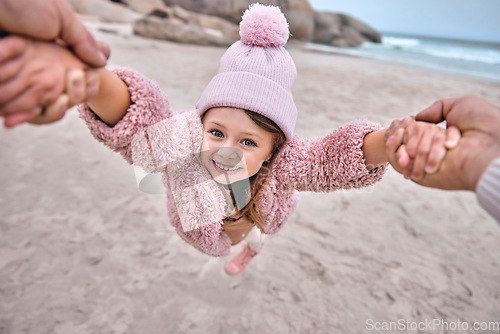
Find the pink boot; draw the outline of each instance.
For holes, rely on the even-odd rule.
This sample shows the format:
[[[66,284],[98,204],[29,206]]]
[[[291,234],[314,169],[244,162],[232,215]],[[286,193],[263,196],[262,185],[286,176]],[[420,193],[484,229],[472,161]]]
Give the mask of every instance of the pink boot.
[[[230,275],[235,275],[241,273],[248,265],[255,255],[256,256],[262,249],[262,247],[257,250],[254,250],[250,248],[247,242],[242,241],[243,248],[241,252],[235,255],[228,263],[225,268],[226,272]]]

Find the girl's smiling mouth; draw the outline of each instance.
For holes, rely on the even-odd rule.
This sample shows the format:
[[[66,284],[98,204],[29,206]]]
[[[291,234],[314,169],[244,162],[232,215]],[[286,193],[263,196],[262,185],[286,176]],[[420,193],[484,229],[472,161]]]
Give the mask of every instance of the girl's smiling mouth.
[[[238,171],[243,168],[236,166],[237,167],[232,167],[226,166],[217,162],[214,160],[212,160],[214,166],[216,170],[220,173],[230,174],[234,174],[238,172]]]

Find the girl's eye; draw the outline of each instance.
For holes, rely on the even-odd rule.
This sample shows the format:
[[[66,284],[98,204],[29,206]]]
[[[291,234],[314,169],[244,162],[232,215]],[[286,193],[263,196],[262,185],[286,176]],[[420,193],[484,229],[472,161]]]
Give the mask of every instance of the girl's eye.
[[[242,141],[242,143],[247,146],[256,146],[256,145],[252,140],[246,139]]]
[[[211,130],[210,133],[215,136],[221,138],[223,138],[223,135],[221,131],[217,130]]]

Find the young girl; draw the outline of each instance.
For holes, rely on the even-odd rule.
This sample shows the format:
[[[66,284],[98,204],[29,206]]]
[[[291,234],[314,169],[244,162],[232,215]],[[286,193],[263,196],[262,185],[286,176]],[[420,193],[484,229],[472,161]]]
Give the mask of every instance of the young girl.
[[[254,256],[262,250],[265,235],[275,233],[281,229],[295,209],[298,199],[298,191],[311,191],[322,192],[369,186],[381,179],[387,164],[384,141],[384,130],[378,125],[364,121],[353,122],[333,131],[323,138],[304,139],[294,135],[297,112],[291,93],[296,74],[294,62],[284,47],[289,35],[286,19],[277,7],[254,4],[244,13],[240,27],[241,40],[232,45],[222,57],[218,74],[213,78],[205,89],[194,110],[181,113],[172,113],[167,98],[155,83],[132,70],[124,68],[103,69],[99,71],[100,83],[98,94],[78,109],[96,139],[121,154],[128,162],[140,166],[149,172],[165,170],[164,179],[167,190],[167,203],[170,220],[181,238],[204,253],[213,256],[227,256],[232,245],[243,244],[243,250],[230,260],[226,267],[228,274],[237,274],[244,270]],[[431,124],[411,122],[407,127],[407,142],[428,143],[417,146],[424,159],[416,158],[414,165],[416,173],[437,168],[445,151],[443,130]]]

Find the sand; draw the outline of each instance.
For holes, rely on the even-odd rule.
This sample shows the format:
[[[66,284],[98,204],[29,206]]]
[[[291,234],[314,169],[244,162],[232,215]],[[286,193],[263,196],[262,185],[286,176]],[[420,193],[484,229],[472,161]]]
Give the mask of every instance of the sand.
[[[420,187],[390,169],[383,180],[371,188],[325,194],[303,193],[297,210],[281,232],[269,238],[264,250],[240,276],[230,277],[222,270],[228,258],[210,258],[182,241],[168,222],[164,196],[143,194],[137,189],[133,169],[117,154],[110,151],[91,137],[87,128],[74,109],[58,124],[38,127],[23,125],[13,130],[0,129],[1,161],[0,188],[0,334],[29,333],[358,333],[381,332],[390,325],[395,333],[440,333],[455,328],[454,333],[470,333],[474,322],[500,322],[500,225],[478,206],[474,193],[441,191]],[[297,133],[306,136],[322,136],[338,126],[357,119],[367,119],[388,126],[392,120],[416,113],[437,99],[473,94],[500,106],[500,84],[372,60],[306,51],[300,43],[290,41],[288,48],[296,62],[299,76],[294,91],[299,112]],[[175,110],[192,108],[205,85],[215,73],[224,48],[183,45],[132,36],[127,25],[102,25],[90,22],[89,26],[97,38],[109,43],[113,51],[110,63],[132,67],[157,81],[167,93]],[[231,254],[238,252],[241,246],[234,246]],[[441,327],[432,321],[445,321]]]

